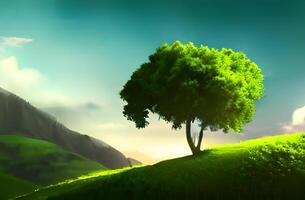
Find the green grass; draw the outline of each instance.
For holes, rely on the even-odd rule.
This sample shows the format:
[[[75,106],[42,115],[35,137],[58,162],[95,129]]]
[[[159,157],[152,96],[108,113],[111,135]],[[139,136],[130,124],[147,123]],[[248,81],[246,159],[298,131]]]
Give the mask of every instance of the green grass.
[[[58,182],[70,178],[76,177],[90,172],[107,169],[96,162],[87,159],[77,154],[66,151],[54,144],[44,141],[21,136],[9,135],[0,135],[0,173],[10,175],[42,185],[46,185]]]
[[[61,199],[70,200],[87,199],[85,200],[100,199],[304,199],[305,177],[305,134],[299,132],[298,134],[274,136],[251,140],[234,145],[225,145],[209,149],[194,157],[190,156],[161,162],[152,166],[148,166],[96,173],[89,176],[67,181],[60,184],[43,188],[36,192],[23,197],[22,199],[33,200],[45,199],[52,200]]]
[[[36,185],[30,182],[14,177],[2,174],[0,174],[0,186],[1,190],[0,195],[0,199],[3,200],[18,196],[19,195],[20,195],[34,191],[37,187]]]

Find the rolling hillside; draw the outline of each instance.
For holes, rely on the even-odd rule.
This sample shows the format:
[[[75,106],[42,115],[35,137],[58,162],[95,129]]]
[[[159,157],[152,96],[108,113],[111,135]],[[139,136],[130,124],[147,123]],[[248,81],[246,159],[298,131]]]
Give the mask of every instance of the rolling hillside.
[[[7,135],[0,135],[0,173],[16,177],[41,185],[51,184],[70,178],[76,177],[91,172],[99,170],[105,170],[106,168],[96,162],[87,159],[77,154],[66,151],[54,144],[44,141],[21,136]]]
[[[114,169],[129,166],[129,162],[125,156],[120,152],[104,142],[86,135],[84,135],[69,129],[60,123],[52,116],[36,108],[24,100],[17,96],[1,88],[0,89],[0,134],[11,134],[15,135],[18,134],[37,139],[45,140],[50,142],[56,144],[66,150],[79,154],[88,159],[97,161],[108,168]]]
[[[89,200],[98,199],[211,199],[304,199],[305,171],[305,133],[299,133],[297,134],[275,136],[246,141],[235,145],[226,145],[212,148],[195,157],[191,156],[165,161],[149,166],[97,173],[90,176],[64,182],[58,185],[45,188],[26,196],[20,199],[35,200],[40,199],[57,200],[61,199],[70,200],[85,199]]]
[[[14,177],[6,175],[0,173],[0,186],[1,190],[0,195],[0,199],[3,200],[15,197],[21,195],[25,193],[28,193],[35,190],[37,187],[36,185],[30,182]]]

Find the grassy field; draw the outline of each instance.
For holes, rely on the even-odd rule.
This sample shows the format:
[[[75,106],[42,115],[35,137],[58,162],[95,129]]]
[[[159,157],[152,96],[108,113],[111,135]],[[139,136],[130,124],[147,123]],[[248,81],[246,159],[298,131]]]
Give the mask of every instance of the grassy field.
[[[0,186],[1,190],[0,195],[0,199],[3,200],[11,198],[22,194],[31,192],[32,191],[38,187],[34,184],[33,183],[10,176],[2,174],[0,174]]]
[[[76,177],[94,171],[107,169],[98,163],[97,163],[84,158],[76,154],[64,150],[54,144],[44,141],[21,136],[7,135],[0,135],[0,173],[17,177],[41,185],[46,185],[61,181],[70,178]]]
[[[23,197],[22,199],[34,200],[41,199],[55,200],[56,199],[74,200],[83,199],[89,200],[98,199],[304,199],[305,177],[305,134],[301,133],[296,134],[275,136],[246,141],[235,145],[226,145],[213,148],[206,150],[196,157],[190,156],[161,162],[155,165],[104,172],[92,174],[89,176],[67,181],[60,184],[41,189],[36,192]]]

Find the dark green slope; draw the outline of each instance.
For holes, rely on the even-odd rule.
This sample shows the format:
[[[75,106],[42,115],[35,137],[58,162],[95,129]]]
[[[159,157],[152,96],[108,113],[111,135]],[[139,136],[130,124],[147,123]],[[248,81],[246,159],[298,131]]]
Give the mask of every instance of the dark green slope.
[[[88,200],[99,199],[216,199],[305,199],[305,134],[299,132],[298,134],[275,136],[246,141],[236,145],[227,145],[214,148],[207,150],[200,155],[195,157],[190,156],[182,158],[165,161],[152,166],[147,166],[130,169],[112,174],[97,174],[85,179],[80,179],[40,190],[23,198],[26,199],[60,199],[71,200],[84,199]]]
[[[14,177],[6,175],[0,173],[0,199],[3,200],[18,196],[19,195],[20,195],[34,191],[37,187],[36,185],[30,182]]]
[[[42,185],[51,184],[69,178],[73,178],[94,171],[107,169],[96,162],[88,160],[81,156],[64,150],[54,144],[44,141],[21,136],[7,135],[0,135],[0,172],[9,175],[33,182],[34,183]]]

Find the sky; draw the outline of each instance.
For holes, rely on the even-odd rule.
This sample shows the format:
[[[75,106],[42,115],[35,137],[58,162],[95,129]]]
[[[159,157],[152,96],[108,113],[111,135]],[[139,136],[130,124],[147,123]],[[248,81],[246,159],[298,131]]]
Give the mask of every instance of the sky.
[[[250,1],[236,0],[188,0],[120,1],[116,0],[108,1],[53,0],[31,1],[1,0],[0,5],[0,87],[15,93],[40,108],[52,114],[69,128],[105,141],[128,156],[134,157],[144,162],[153,162],[164,159],[190,154],[183,129],[177,131],[171,130],[171,125],[158,120],[158,116],[151,116],[148,128],[137,130],[132,122],[126,120],[122,114],[124,102],[119,98],[119,92],[134,70],[148,60],[148,56],[162,43],[171,43],[177,40],[218,48],[225,47],[244,52],[249,58],[260,66],[265,77],[266,94],[256,105],[256,114],[252,122],[246,125],[241,135],[205,132],[203,148],[219,144],[234,143],[250,138],[305,130],[305,1],[299,0],[254,0]]]

